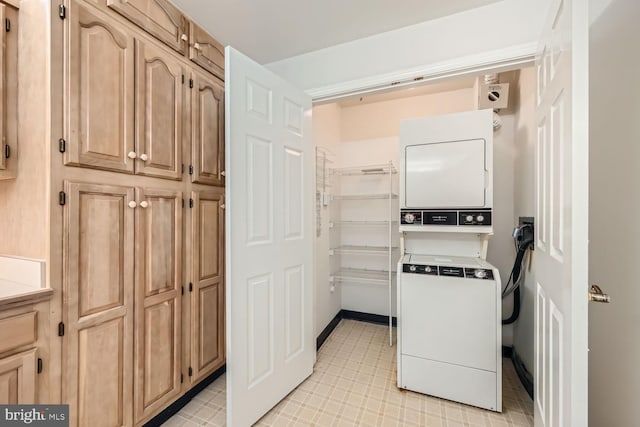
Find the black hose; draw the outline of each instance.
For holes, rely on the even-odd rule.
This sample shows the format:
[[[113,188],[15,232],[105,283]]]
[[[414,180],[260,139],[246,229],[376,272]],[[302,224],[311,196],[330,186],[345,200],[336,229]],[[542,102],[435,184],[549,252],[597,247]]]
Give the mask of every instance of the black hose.
[[[520,313],[521,305],[520,290],[520,286],[517,286],[513,293],[514,297],[514,303],[513,310],[511,316],[507,319],[502,319],[502,325],[508,325],[514,323],[518,318]]]
[[[528,249],[528,243],[524,245],[519,245],[518,251],[511,274],[510,279],[513,280],[515,288],[513,293],[514,295],[514,304],[511,316],[508,318],[502,320],[502,325],[508,325],[514,323],[518,319],[521,308],[520,288],[519,283],[522,279],[521,275],[522,263]]]

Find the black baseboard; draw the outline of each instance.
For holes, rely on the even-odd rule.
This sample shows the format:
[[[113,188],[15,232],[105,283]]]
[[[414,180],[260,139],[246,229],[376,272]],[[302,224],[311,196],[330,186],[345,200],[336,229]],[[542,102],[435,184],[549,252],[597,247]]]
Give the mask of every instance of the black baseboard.
[[[513,348],[511,347],[506,346],[502,346],[502,357],[511,359],[513,356]]]
[[[534,398],[533,396],[534,388],[533,378],[530,372],[528,372],[522,360],[518,354],[515,348],[513,348],[511,358],[517,374],[523,386],[532,400]]]
[[[343,320],[344,319],[348,319],[377,324],[388,325],[389,320],[388,316],[360,312],[347,310],[341,310]],[[397,318],[393,316],[392,321],[392,325],[397,327]]]
[[[146,427],[157,427],[161,425],[174,415],[176,414],[200,392],[209,385],[226,372],[226,363],[192,388],[177,400],[153,418],[143,425]]]
[[[342,318],[342,311],[341,309],[331,321],[324,329],[317,338],[317,350],[319,350],[323,344],[340,322]]]

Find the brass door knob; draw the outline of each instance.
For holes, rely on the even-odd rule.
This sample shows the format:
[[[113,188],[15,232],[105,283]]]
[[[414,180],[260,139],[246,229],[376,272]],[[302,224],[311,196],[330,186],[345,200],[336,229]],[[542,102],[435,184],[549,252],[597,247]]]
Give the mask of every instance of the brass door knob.
[[[595,284],[591,286],[589,293],[589,301],[597,302],[602,303],[610,303],[610,298],[608,294],[605,294],[599,286]]]

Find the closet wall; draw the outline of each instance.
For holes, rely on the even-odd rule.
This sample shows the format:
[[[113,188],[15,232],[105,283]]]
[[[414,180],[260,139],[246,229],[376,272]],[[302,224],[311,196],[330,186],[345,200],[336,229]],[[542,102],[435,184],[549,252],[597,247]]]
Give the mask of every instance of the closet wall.
[[[314,107],[314,125],[316,129],[325,127],[326,119],[323,114],[316,114],[317,110],[331,108],[335,115],[338,110],[340,129],[340,142],[334,146],[337,166],[384,163],[390,160],[398,167],[399,149],[399,128],[401,120],[473,110],[476,109],[475,91],[472,80],[460,83],[443,85],[444,91],[412,96],[412,90],[406,90],[405,97],[370,103],[349,100],[341,103]],[[509,109],[503,109],[500,114],[503,121],[502,128],[494,134],[494,206],[495,212],[494,233],[489,243],[488,260],[499,269],[504,283],[508,279],[515,255],[511,233],[517,219],[514,209],[514,199],[515,159],[519,150],[516,143],[515,132],[517,96],[513,96]],[[386,306],[387,293],[347,284],[340,284],[342,308],[377,314],[388,314],[378,309]],[[317,248],[318,265],[325,263],[328,242],[319,242]],[[510,83],[514,91],[517,86],[518,72],[502,73],[501,81]],[[513,341],[512,326],[503,328],[503,345],[511,345]],[[319,275],[317,284],[320,294],[329,287],[328,278]],[[503,305],[503,312],[507,317],[512,311],[512,300],[508,299]],[[318,297],[318,312],[325,310],[324,302]],[[328,324],[319,320],[316,330],[320,331]],[[526,85],[530,86],[532,82],[527,80]]]

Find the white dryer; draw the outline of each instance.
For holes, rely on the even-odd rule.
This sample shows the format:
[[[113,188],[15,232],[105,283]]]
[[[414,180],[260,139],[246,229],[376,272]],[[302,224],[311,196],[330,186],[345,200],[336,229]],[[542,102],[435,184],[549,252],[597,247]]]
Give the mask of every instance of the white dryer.
[[[502,408],[501,327],[501,284],[498,270],[481,258],[417,255],[406,254],[398,263],[398,387],[500,412]]]

